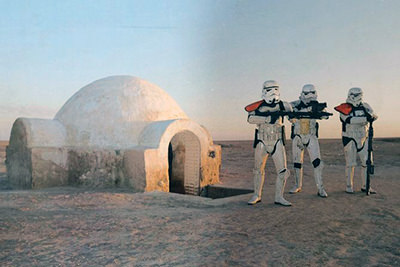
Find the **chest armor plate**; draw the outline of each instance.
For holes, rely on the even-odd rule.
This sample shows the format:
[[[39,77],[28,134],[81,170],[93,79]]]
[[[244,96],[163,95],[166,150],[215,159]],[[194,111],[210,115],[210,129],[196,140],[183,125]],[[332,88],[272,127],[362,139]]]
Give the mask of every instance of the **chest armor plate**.
[[[260,106],[258,110],[261,112],[273,112],[278,111],[280,110],[279,105],[275,105],[274,107],[267,106],[263,105],[265,106]]]
[[[363,107],[355,107],[354,109],[353,107],[352,113],[354,114],[351,114],[355,117],[362,117],[366,116],[366,115],[365,111]]]
[[[296,125],[297,134],[304,135],[315,134],[315,120],[313,120],[304,118],[302,119],[297,119],[299,120],[295,123]],[[312,107],[304,107],[302,108],[295,108],[295,111],[302,112],[310,112],[312,111]]]
[[[271,106],[263,105],[258,108],[258,111],[263,112],[273,112],[280,111],[280,107],[279,104],[275,104],[277,105]],[[282,123],[282,117],[280,117],[273,123],[268,123],[271,125],[281,125]],[[262,127],[264,126],[260,125],[261,128],[259,129],[264,128]]]

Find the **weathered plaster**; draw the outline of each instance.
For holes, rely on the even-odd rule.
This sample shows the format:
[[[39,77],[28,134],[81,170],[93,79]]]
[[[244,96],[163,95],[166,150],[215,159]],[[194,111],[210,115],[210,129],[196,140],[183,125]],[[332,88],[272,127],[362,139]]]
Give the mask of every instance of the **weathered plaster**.
[[[67,135],[68,144],[72,146],[108,147],[115,149],[124,149],[137,146],[138,142],[137,138],[143,129],[151,122],[187,118],[186,115],[172,98],[167,93],[157,86],[148,82],[135,77],[127,76],[114,76],[98,80],[84,87],[71,97],[54,117],[65,126]]]

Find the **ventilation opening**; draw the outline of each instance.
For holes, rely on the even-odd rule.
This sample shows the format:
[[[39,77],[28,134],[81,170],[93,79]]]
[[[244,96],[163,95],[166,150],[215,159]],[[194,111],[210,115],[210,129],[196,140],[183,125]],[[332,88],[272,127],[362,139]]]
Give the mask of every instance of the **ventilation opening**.
[[[168,171],[169,177],[169,191],[171,192],[184,194],[199,195],[200,191],[199,189],[200,185],[200,143],[197,137],[192,133],[188,131],[184,131],[177,134],[171,139],[168,150],[168,159],[169,167]]]
[[[201,193],[200,196],[215,199],[230,197],[245,194],[253,193],[253,190],[246,189],[232,188],[216,186],[208,185],[203,188]]]

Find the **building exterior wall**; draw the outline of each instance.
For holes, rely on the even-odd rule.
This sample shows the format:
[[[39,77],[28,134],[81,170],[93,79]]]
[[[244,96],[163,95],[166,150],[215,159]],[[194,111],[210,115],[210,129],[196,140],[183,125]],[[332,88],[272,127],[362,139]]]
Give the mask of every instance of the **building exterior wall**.
[[[36,120],[22,119],[15,122],[7,152],[7,166],[9,179],[15,188],[41,188],[57,186],[74,185],[93,187],[123,187],[130,188],[134,191],[151,191],[155,190],[169,192],[168,155],[168,145],[174,137],[186,147],[184,163],[184,181],[185,187],[198,188],[193,190],[192,194],[198,194],[201,187],[219,182],[219,172],[221,161],[221,150],[220,146],[212,144],[207,133],[201,126],[189,120],[177,120],[157,122],[153,123],[152,139],[147,136],[148,146],[141,146],[124,150],[118,150],[103,148],[62,146],[56,147],[45,146],[45,139],[52,137],[45,134],[51,134],[56,133],[57,140],[52,142],[62,143],[64,134],[57,122],[53,123],[49,120]],[[38,136],[42,136],[43,140]]]
[[[7,146],[6,151],[6,167],[7,171],[8,179],[10,183],[14,188],[27,189],[32,189],[32,169],[31,150],[25,146]]]
[[[168,157],[161,157],[161,155],[166,153],[164,153],[158,149],[145,149],[145,170],[146,186],[144,191],[160,191],[169,192],[168,169]]]
[[[131,149],[124,152],[123,163],[123,168],[124,174],[126,178],[127,183],[126,184],[128,188],[132,188],[135,191],[140,192],[144,192],[146,188],[146,181],[145,158],[145,149]]]
[[[216,184],[220,182],[219,179],[221,164],[221,146],[217,145],[214,145],[210,146],[207,152],[207,156],[202,158],[202,162],[200,174],[200,187],[202,188],[210,184]]]
[[[24,119],[17,119],[14,123],[12,128],[10,140],[9,144],[6,149],[6,158],[7,174],[11,185],[16,188],[28,189],[32,188],[32,168],[31,149],[28,145],[29,127],[27,123]]]
[[[63,148],[65,136],[64,128],[58,121],[43,119],[35,119],[19,118],[14,123],[12,128],[10,140],[6,154],[6,162],[9,180],[13,187],[26,189],[35,188],[40,188],[54,186],[66,185],[68,175],[66,163],[67,159],[67,150]]]
[[[30,155],[32,167],[31,172],[31,183],[30,188],[35,189],[51,187],[68,185],[68,150],[65,148],[43,147],[36,147],[30,149]]]
[[[71,185],[77,185],[95,188],[98,187],[127,187],[129,183],[123,169],[124,155],[124,151],[100,149],[71,148],[68,152],[68,183]]]

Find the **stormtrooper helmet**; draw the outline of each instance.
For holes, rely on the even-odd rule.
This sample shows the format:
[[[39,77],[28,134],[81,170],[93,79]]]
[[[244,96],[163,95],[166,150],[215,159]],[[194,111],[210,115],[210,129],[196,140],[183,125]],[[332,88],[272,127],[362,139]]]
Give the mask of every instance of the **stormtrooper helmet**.
[[[277,82],[273,80],[269,80],[265,82],[264,81],[262,92],[262,98],[266,103],[271,104],[278,102],[280,98],[279,86]]]
[[[354,88],[349,89],[348,96],[346,102],[351,104],[356,107],[360,105],[362,101],[363,93],[361,88],[354,87]]]
[[[316,101],[318,96],[316,90],[315,86],[312,84],[307,84],[303,86],[302,91],[300,96],[300,100],[304,103],[307,104],[311,102],[312,101]]]

